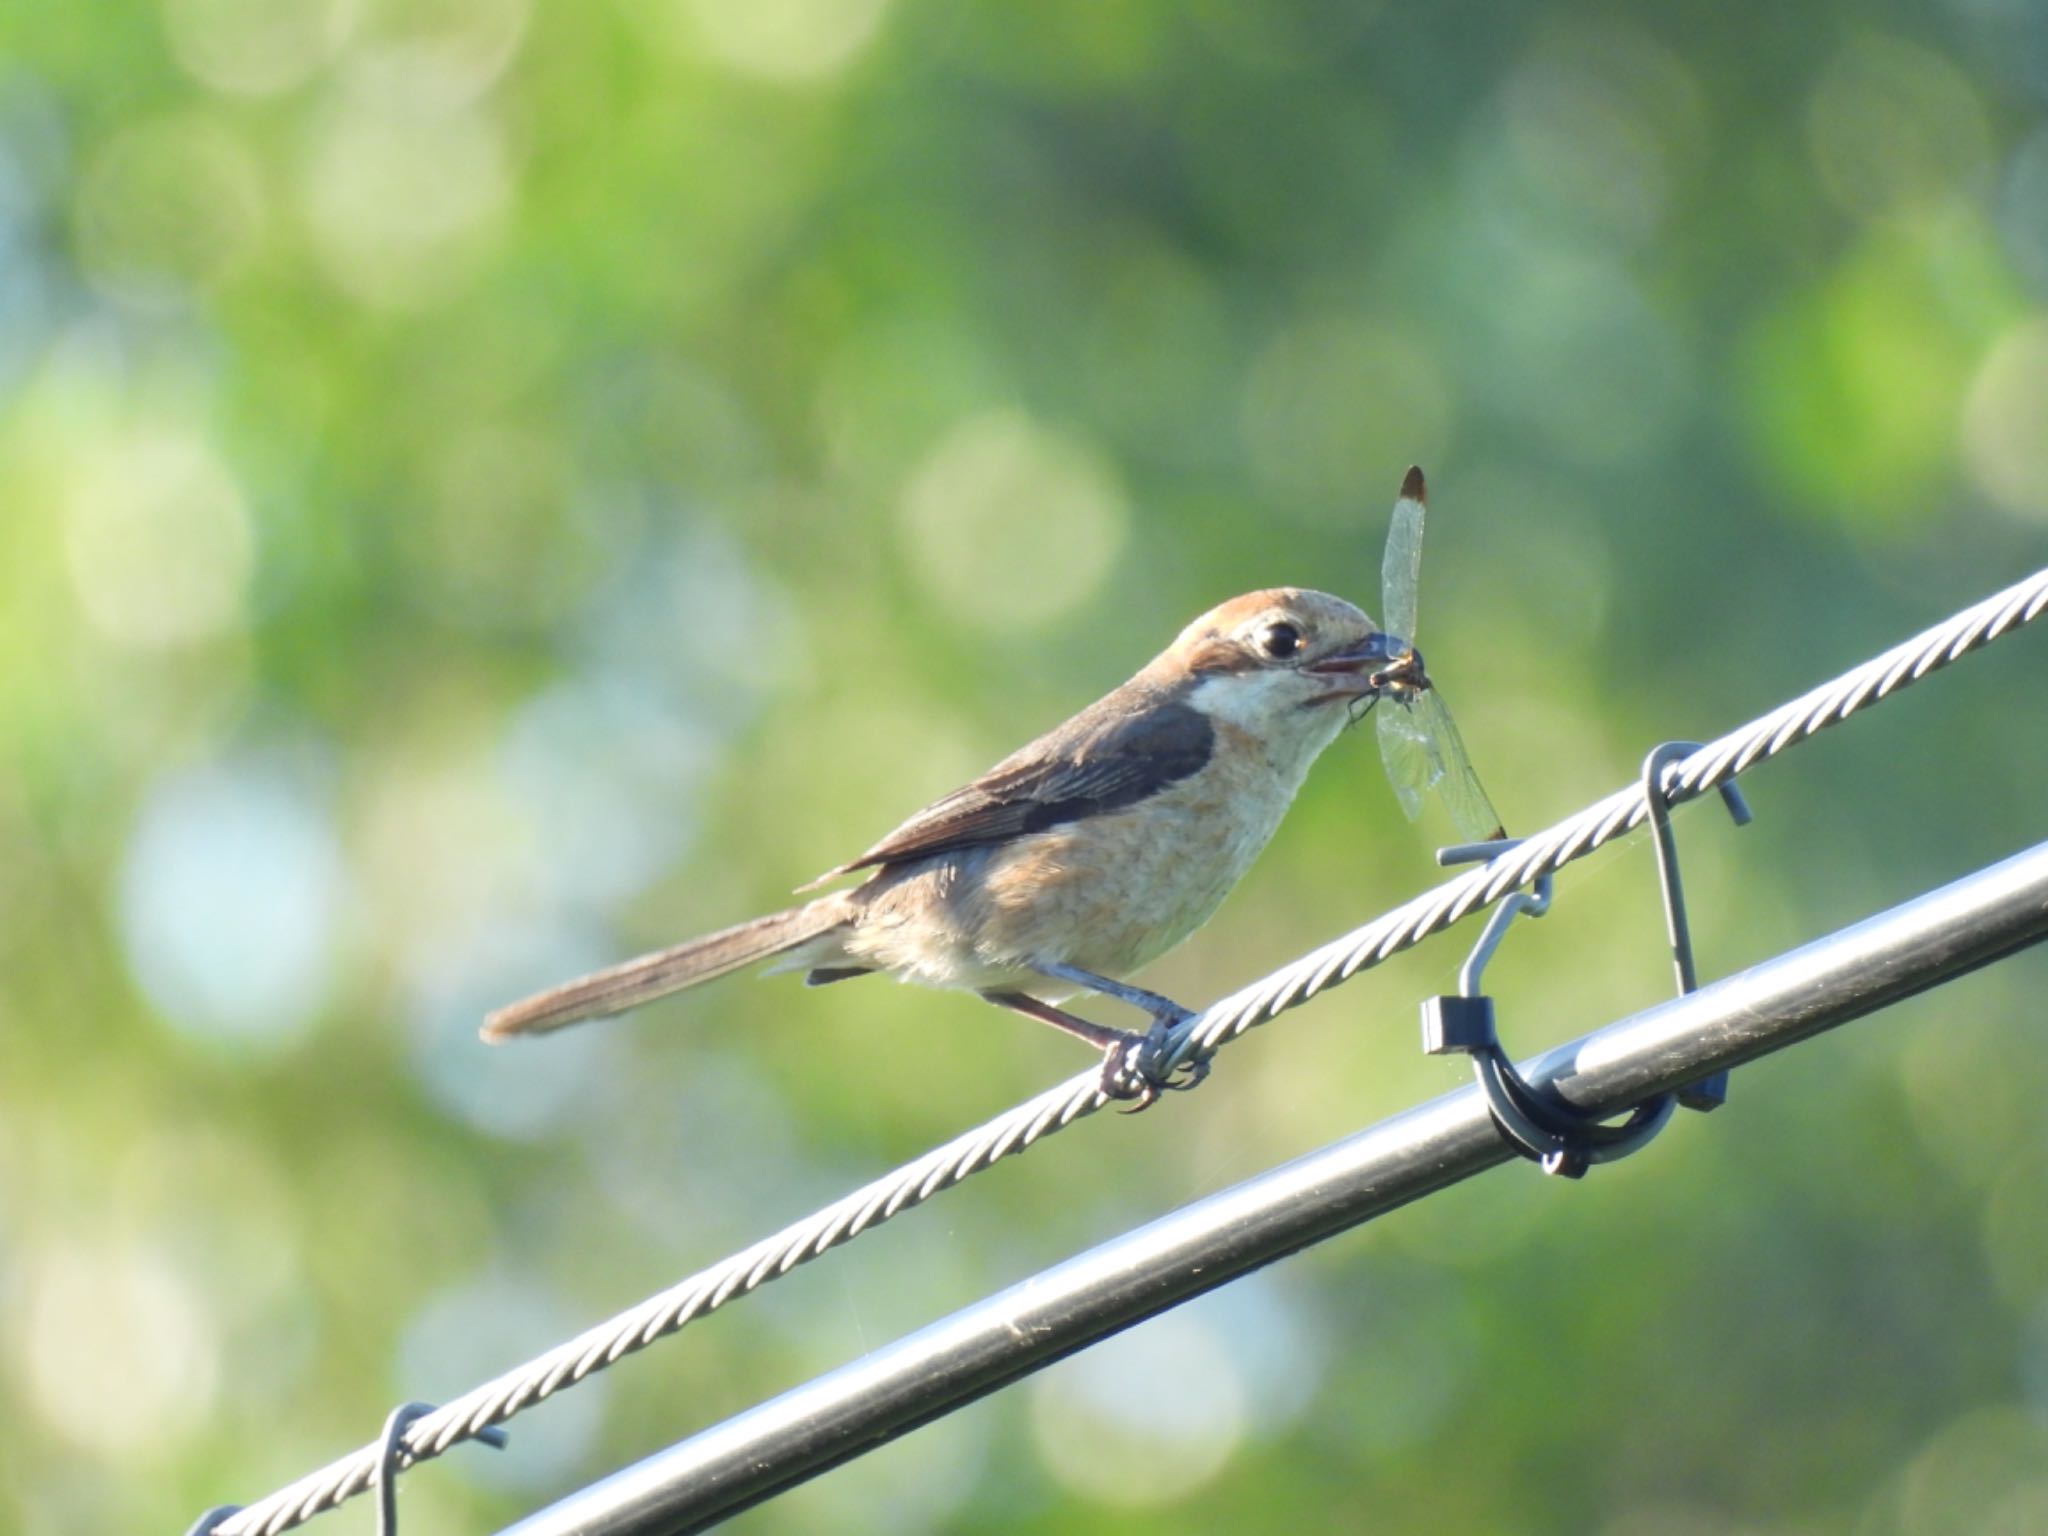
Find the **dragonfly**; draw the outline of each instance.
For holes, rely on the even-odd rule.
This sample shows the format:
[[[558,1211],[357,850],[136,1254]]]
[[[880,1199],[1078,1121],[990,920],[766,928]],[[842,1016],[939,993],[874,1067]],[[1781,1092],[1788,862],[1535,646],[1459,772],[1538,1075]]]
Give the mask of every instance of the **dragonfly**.
[[[1475,841],[1498,840],[1507,836],[1501,821],[1481,784],[1449,710],[1427,672],[1415,644],[1420,568],[1426,507],[1426,484],[1420,467],[1409,468],[1392,514],[1382,568],[1382,623],[1387,634],[1398,639],[1405,648],[1383,674],[1382,707],[1375,711],[1382,759],[1400,805],[1411,822],[1419,817],[1426,793],[1436,792],[1461,834]]]

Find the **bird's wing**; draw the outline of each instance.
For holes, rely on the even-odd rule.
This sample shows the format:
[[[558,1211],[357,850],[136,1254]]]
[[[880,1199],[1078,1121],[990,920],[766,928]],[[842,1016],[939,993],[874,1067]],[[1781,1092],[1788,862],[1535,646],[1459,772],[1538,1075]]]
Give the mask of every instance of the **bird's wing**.
[[[1202,768],[1213,750],[1213,728],[1208,715],[1184,703],[1128,696],[1122,689],[1025,747],[968,785],[920,811],[856,859],[825,873],[803,890],[859,869],[968,848],[1002,843],[1021,835],[1135,805]]]

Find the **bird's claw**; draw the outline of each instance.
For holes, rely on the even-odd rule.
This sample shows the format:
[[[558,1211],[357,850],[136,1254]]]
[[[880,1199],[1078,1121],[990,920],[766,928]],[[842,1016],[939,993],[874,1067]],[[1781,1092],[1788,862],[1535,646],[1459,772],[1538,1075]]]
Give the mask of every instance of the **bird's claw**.
[[[1179,1019],[1156,1018],[1153,1028],[1143,1036],[1133,1035],[1111,1046],[1106,1053],[1100,1080],[1101,1091],[1110,1098],[1126,1101],[1125,1113],[1136,1113],[1150,1106],[1166,1091],[1186,1091],[1199,1085],[1210,1073],[1210,1062],[1205,1058],[1189,1058],[1166,1070],[1160,1068],[1174,1027],[1194,1016],[1183,1011]]]

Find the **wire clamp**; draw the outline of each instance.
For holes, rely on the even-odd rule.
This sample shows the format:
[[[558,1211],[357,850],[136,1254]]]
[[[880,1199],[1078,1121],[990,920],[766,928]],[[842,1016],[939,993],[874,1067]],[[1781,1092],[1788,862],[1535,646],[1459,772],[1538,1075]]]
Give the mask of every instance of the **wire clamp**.
[[[416,1401],[401,1405],[388,1416],[379,1440],[379,1460],[375,1480],[378,1499],[377,1536],[397,1536],[396,1479],[398,1473],[413,1464],[415,1458],[405,1443],[405,1431],[414,1421],[436,1409],[434,1404]],[[493,1424],[475,1432],[473,1438],[501,1450],[507,1444],[507,1431]]]
[[[1484,969],[1516,916],[1540,917],[1550,908],[1553,875],[1548,872],[1536,878],[1532,892],[1515,891],[1497,906],[1460,973],[1458,995],[1427,998],[1422,1005],[1423,1049],[1430,1054],[1466,1053],[1472,1059],[1475,1076],[1502,1136],[1519,1155],[1535,1161],[1549,1174],[1581,1178],[1593,1163],[1618,1159],[1646,1144],[1670,1117],[1674,1096],[1665,1093],[1637,1108],[1624,1123],[1615,1126],[1584,1115],[1539,1092],[1518,1074],[1498,1038],[1493,999],[1479,990]],[[1437,858],[1446,865],[1491,858],[1516,846],[1515,839],[1443,848]]]
[[[1497,906],[1459,974],[1459,994],[1426,999],[1422,1005],[1423,1049],[1430,1054],[1467,1053],[1495,1124],[1511,1147],[1550,1174],[1581,1178],[1594,1163],[1618,1160],[1642,1148],[1663,1128],[1678,1105],[1706,1111],[1726,1101],[1726,1072],[1640,1103],[1618,1125],[1581,1113],[1525,1081],[1499,1043],[1493,999],[1480,990],[1483,972],[1516,916],[1544,916],[1553,898],[1552,872],[1537,876],[1530,892],[1515,891]],[[1656,850],[1668,934],[1681,995],[1696,988],[1696,974],[1665,784],[1668,769],[1699,748],[1697,743],[1668,742],[1651,751],[1643,766],[1644,791]],[[1491,859],[1517,846],[1518,840],[1500,840],[1441,848],[1438,861],[1445,866]],[[1719,787],[1736,825],[1747,824],[1752,813],[1732,781]]]

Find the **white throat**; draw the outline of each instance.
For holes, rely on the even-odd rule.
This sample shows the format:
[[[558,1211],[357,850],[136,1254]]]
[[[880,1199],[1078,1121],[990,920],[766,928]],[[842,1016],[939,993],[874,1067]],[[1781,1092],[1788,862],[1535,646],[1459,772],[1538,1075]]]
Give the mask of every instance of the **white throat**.
[[[1240,727],[1263,743],[1275,767],[1290,771],[1296,785],[1323,750],[1331,744],[1347,722],[1348,710],[1343,702],[1308,703],[1313,696],[1296,674],[1259,672],[1247,674],[1225,673],[1202,678],[1186,697],[1189,704],[1220,721]]]

